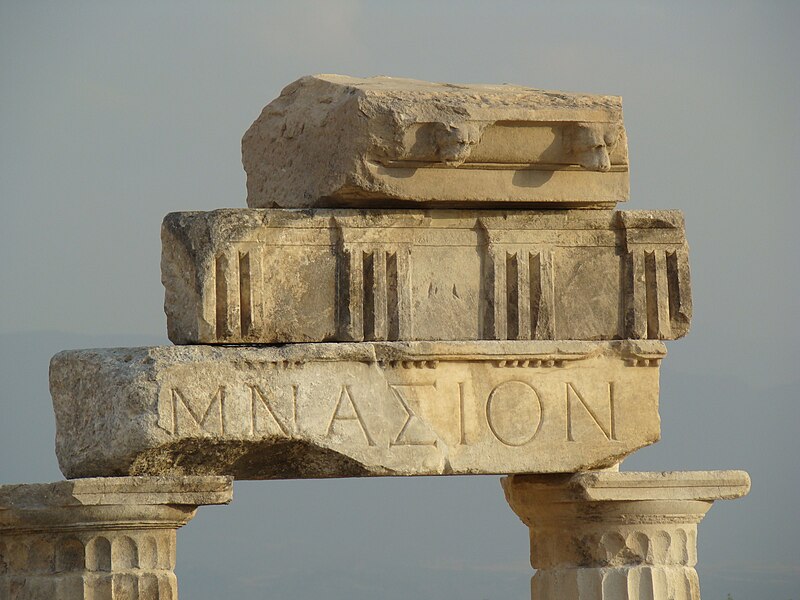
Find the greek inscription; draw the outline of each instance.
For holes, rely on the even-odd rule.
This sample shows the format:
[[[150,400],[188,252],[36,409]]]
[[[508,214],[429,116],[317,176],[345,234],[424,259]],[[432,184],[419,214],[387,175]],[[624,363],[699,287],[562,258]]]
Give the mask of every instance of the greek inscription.
[[[395,439],[388,445],[393,446],[420,446],[435,445],[438,437],[430,429],[413,411],[407,399],[403,394],[403,388],[430,387],[435,389],[435,385],[390,385],[389,386],[406,413],[407,417],[401,429]]]
[[[535,389],[527,383],[519,380],[511,380],[499,384],[493,388],[488,397],[486,405],[486,420],[491,432],[497,440],[508,446],[515,447],[522,446],[532,441],[540,429],[542,422],[542,404],[539,395]]]
[[[290,436],[290,426],[278,417],[264,391],[258,385],[248,384],[251,391],[251,422],[250,433],[253,435],[262,428],[258,428],[258,416],[259,412],[266,412],[269,416],[272,422],[274,422],[284,435]],[[292,430],[296,429],[296,416],[297,386],[292,385]]]
[[[338,401],[334,410],[325,435],[330,436],[332,432],[335,422],[340,421],[346,422],[351,421],[355,421],[361,430],[369,446],[375,446],[375,443],[368,431],[362,416],[357,406],[353,400],[349,386],[342,385]]]
[[[498,442],[510,448],[522,447],[532,443],[543,428],[548,439],[553,435],[567,442],[620,441],[618,416],[619,390],[614,382],[557,381],[555,387],[526,378],[522,380],[506,380],[490,388],[481,382],[447,382],[443,389],[437,381],[388,384],[368,405],[356,398],[360,392],[358,385],[335,383],[333,398],[300,396],[299,384],[289,384],[278,387],[261,381],[244,383],[240,386],[221,384],[208,387],[203,391],[181,387],[168,387],[160,404],[158,426],[173,435],[243,436],[248,439],[272,434],[290,439],[307,427],[335,440],[359,444],[362,437],[368,447],[390,448],[401,446],[416,447],[437,446],[444,431],[452,431],[453,439],[447,442],[461,446]],[[385,423],[378,416],[374,424],[371,419],[376,412],[388,415]],[[487,424],[477,428],[473,421],[477,416]],[[305,428],[300,418],[308,420]]]
[[[565,382],[566,404],[566,433],[567,441],[575,441],[573,424],[575,416],[575,410],[572,408],[577,404],[582,406],[585,412],[591,419],[609,441],[618,441],[616,434],[616,430],[613,381],[608,383],[608,418],[604,424],[603,419],[599,416],[597,412],[572,383]]]
[[[171,388],[171,400],[170,404],[171,412],[169,424],[161,427],[172,434],[179,434],[199,429],[211,434],[225,435],[225,425],[223,415],[226,389],[222,384],[211,397],[204,409],[196,410],[191,402],[179,388]]]

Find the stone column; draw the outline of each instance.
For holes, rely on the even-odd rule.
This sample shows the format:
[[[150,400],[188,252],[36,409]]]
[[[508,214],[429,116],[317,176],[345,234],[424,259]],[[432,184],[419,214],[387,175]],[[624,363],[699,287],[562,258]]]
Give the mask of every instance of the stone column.
[[[502,479],[506,498],[513,510],[530,529],[531,563],[536,572],[531,581],[531,600],[700,600],[699,578],[695,570],[697,526],[715,500],[741,497],[749,491],[750,482],[747,473],[740,471],[657,472],[622,472],[600,471],[565,475],[512,475]]]
[[[176,556],[176,531],[193,517],[198,505],[228,503],[232,498],[232,479],[227,477],[128,477],[70,480],[47,484],[0,485],[0,600],[177,600],[177,582],[174,572]]]

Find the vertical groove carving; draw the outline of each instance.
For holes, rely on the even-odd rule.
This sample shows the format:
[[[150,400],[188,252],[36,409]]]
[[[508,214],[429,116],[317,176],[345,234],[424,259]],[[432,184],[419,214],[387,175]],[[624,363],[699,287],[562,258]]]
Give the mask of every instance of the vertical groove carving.
[[[602,594],[599,599],[609,599],[630,600],[628,593],[628,573],[623,572],[613,569],[609,569],[604,574],[601,570],[597,575],[602,578]],[[580,597],[580,594],[575,597]]]
[[[493,244],[487,244],[482,269],[483,324],[482,339],[555,339],[555,294],[552,251],[530,252],[522,251],[510,252],[498,250]]]
[[[581,600],[700,600],[699,582],[696,571],[692,568],[681,566],[670,566],[656,567],[647,565],[626,568],[612,567],[571,567],[537,571],[531,581],[531,600],[550,600],[556,598],[566,598]]]
[[[659,249],[645,250],[640,248],[630,251],[626,257],[625,272],[625,324],[628,337],[636,339],[671,339],[679,337],[687,332],[691,316],[691,300],[689,296],[688,263],[686,252],[681,250],[665,250]]]
[[[159,568],[159,550],[157,541],[152,535],[146,535],[141,538],[139,543],[140,549],[139,557],[140,563],[140,567],[147,570],[153,570]]]
[[[154,574],[146,574],[139,578],[139,600],[160,600],[159,587],[158,577]]]
[[[114,573],[112,580],[112,596],[114,600],[120,599],[131,600],[138,600],[138,577],[132,573]]]
[[[667,283],[669,292],[669,317],[673,334],[685,334],[688,330],[691,317],[691,298],[689,288],[689,277],[688,254],[682,250],[675,250],[666,252]]]
[[[647,335],[647,307],[644,260],[643,253],[637,250],[633,250],[627,253],[625,266],[626,276],[626,293],[625,324],[628,337],[634,339],[645,339]]]
[[[111,572],[111,545],[109,539],[99,536],[90,541],[87,547],[87,569],[91,571]]]
[[[507,313],[506,258],[505,251],[500,251],[489,241],[482,256],[481,296],[482,300],[481,312],[482,316],[482,339],[505,339],[507,331]],[[490,235],[484,230],[487,240]]]
[[[645,319],[647,324],[646,329],[648,339],[658,338],[659,324],[658,297],[657,274],[657,268],[655,254],[654,252],[644,252],[643,260],[644,264],[645,294],[645,306],[646,310]]]
[[[492,323],[493,323],[492,339],[506,339],[507,333],[507,302],[505,297],[507,293],[505,252],[493,247],[489,248],[491,260],[493,277],[491,288]]]
[[[363,340],[376,341],[408,339],[412,336],[412,308],[410,268],[410,248],[402,246],[393,250],[377,249],[353,249],[345,247],[344,242],[340,240],[337,256],[337,327],[340,338],[357,341]]]
[[[239,263],[238,259],[234,261],[227,253],[222,253],[216,257],[215,267],[216,329],[217,336],[222,338],[235,336],[239,334],[240,326],[238,315],[239,311],[239,278],[238,273]]]
[[[251,253],[247,252],[239,252],[239,295],[240,317],[240,330],[243,337],[250,335],[253,323],[252,301],[253,293],[253,284],[251,276]]]
[[[505,251],[498,248],[494,241],[493,236],[482,219],[479,219],[477,227],[481,260],[480,299],[480,339],[505,339],[507,328],[506,313],[507,315],[506,256]]]
[[[520,296],[518,254],[516,253],[506,253],[505,269],[506,277],[506,334],[505,339],[520,339],[519,315],[520,313],[519,308]]]
[[[337,263],[338,267],[337,282],[337,324],[339,335],[343,340],[354,341],[360,341],[364,339],[363,317],[364,313],[363,282],[363,261],[360,250],[356,250],[345,247],[340,229],[340,238],[337,251]]]
[[[554,282],[553,255],[552,251],[542,251],[535,254],[531,254],[529,259],[530,301],[530,320],[533,339],[543,339],[547,340],[555,338],[555,291]]]
[[[86,587],[87,600],[113,600],[113,577],[109,575],[105,575],[103,576],[92,576],[88,577],[85,583]]]
[[[124,535],[116,538],[112,541],[112,567],[114,571],[139,568],[139,554],[137,544],[129,537]]]
[[[216,309],[215,313],[216,325],[216,335],[221,338],[230,335],[227,325],[227,315],[228,311],[227,298],[227,281],[226,277],[227,267],[227,259],[224,255],[216,256],[215,265],[215,291]]]
[[[387,340],[387,270],[386,251],[380,250],[363,252],[363,270],[364,276],[363,280],[364,314],[363,318],[364,326],[364,340]]]
[[[647,338],[652,339],[667,339],[671,337],[671,325],[669,315],[669,294],[667,286],[667,268],[665,262],[665,253],[660,250],[644,252],[647,316]]]
[[[160,592],[159,600],[178,600],[177,587],[177,580],[175,574],[170,572],[160,575],[159,580],[159,594]]]
[[[409,249],[405,247],[399,247],[395,252],[387,253],[386,261],[387,313],[387,339],[392,340],[410,339],[412,337],[411,292]]]
[[[517,272],[517,287],[518,291],[517,312],[517,335],[516,339],[527,340],[532,339],[533,332],[531,319],[532,315],[533,290],[531,282],[530,252],[521,251],[516,254]]]
[[[374,253],[370,252],[363,252],[362,257],[363,289],[361,290],[363,315],[363,336],[364,340],[375,340],[375,335],[376,306],[375,297],[375,276]]]
[[[100,531],[79,529],[75,531],[21,534],[0,540],[0,600],[24,599],[96,600],[177,600],[177,579],[172,571],[175,567],[174,554],[175,530],[118,530],[114,528]]]
[[[387,340],[398,340],[399,331],[398,314],[399,316],[398,261],[397,252],[386,254],[386,298],[387,320]]]

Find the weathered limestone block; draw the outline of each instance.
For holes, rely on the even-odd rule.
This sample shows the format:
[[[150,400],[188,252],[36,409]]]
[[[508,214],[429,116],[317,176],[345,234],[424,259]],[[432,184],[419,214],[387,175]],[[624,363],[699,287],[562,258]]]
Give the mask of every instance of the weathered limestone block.
[[[531,582],[532,600],[700,600],[700,588],[695,566],[697,562],[697,526],[715,500],[738,498],[748,493],[750,485],[749,475],[741,471],[715,471],[647,473],[605,471],[572,475],[513,475],[502,480],[506,498],[513,510],[530,529],[531,565],[537,570]]]
[[[43,484],[0,485],[0,600],[177,600],[177,581],[174,573],[176,553],[176,530],[191,519],[199,505],[229,503],[232,497],[232,479],[225,477],[128,477],[89,479]]]
[[[627,144],[620,97],[544,91],[509,85],[452,85],[386,77],[362,79],[336,75],[318,75],[303,78],[289,85],[264,110],[242,138],[242,151],[250,207],[398,206],[403,203],[469,206],[502,203],[545,206],[612,206],[629,197]]]
[[[176,343],[264,343],[384,340],[571,339],[676,339],[688,331],[691,315],[688,252],[680,211],[643,211],[619,212],[592,210],[532,212],[369,210],[227,210],[167,214],[162,227],[162,270],[169,338]]]
[[[132,474],[229,474],[241,479],[540,472],[565,472],[612,465],[631,452],[659,439],[658,366],[666,350],[658,341],[566,342],[337,343],[255,347],[183,346],[64,351],[51,360],[50,383],[56,417],[56,449],[61,469],[68,477]]]

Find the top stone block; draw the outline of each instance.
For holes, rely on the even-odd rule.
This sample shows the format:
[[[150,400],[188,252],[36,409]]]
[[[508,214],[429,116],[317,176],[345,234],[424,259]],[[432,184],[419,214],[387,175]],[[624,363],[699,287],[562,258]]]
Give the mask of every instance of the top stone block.
[[[242,139],[243,166],[247,174],[248,207],[255,208],[294,207],[395,207],[423,205],[446,207],[587,207],[610,208],[629,196],[628,155],[620,97],[543,91],[510,85],[453,85],[387,77],[361,79],[336,75],[307,76],[287,86],[279,97],[266,106]]]

